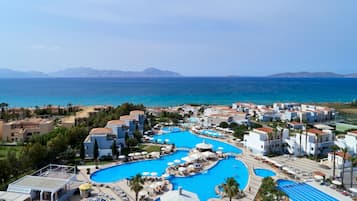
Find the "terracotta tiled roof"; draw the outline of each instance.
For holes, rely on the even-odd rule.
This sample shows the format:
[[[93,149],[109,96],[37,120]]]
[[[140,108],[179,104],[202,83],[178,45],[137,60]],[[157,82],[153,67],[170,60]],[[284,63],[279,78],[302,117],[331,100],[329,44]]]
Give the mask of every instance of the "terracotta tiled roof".
[[[108,121],[107,124],[108,125],[121,125],[125,124],[125,122],[121,120],[110,120],[112,121]]]
[[[144,111],[138,110],[134,110],[130,112],[130,115],[137,115],[135,114],[143,115],[144,113]]]
[[[343,158],[344,154],[344,153],[340,151],[335,153],[337,154],[335,155],[339,156]],[[348,153],[346,153],[345,158],[347,160],[352,156]]]
[[[135,120],[135,117],[128,115],[122,115],[124,116],[120,116],[120,120]]]
[[[108,128],[93,128],[92,130],[91,128],[90,134],[108,134],[112,133],[112,130]]]
[[[307,132],[310,133],[311,133],[319,135],[321,135],[325,133],[320,130],[316,129],[308,129]]]
[[[353,130],[355,131],[350,131],[347,133],[355,134],[353,135],[357,135],[357,130]]]
[[[273,133],[273,128],[267,127],[263,127],[259,128],[256,128],[256,130],[262,131],[268,133]]]

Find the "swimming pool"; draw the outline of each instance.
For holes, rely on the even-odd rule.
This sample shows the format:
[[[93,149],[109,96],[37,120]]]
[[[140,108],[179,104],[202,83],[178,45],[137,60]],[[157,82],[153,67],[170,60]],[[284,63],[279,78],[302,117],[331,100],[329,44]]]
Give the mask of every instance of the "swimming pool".
[[[201,201],[205,201],[211,198],[215,198],[219,197],[215,193],[215,186],[223,183],[225,178],[230,177],[234,177],[240,185],[240,189],[244,189],[248,182],[249,173],[247,168],[244,163],[232,157],[229,157],[220,161],[212,168],[202,173],[193,176],[185,177],[171,177],[170,180],[174,185],[174,189],[178,189],[180,185],[183,189],[197,193]],[[164,173],[167,167],[167,163],[187,156],[188,152],[179,150],[172,154],[164,156],[158,159],[128,163],[107,168],[95,172],[89,177],[93,182],[102,183],[109,183],[118,181],[127,178],[129,178],[139,173],[148,172],[157,172],[159,176]],[[171,142],[175,143],[176,147],[194,148],[197,143],[201,143],[204,139],[208,143],[213,145],[215,150],[222,146],[224,152],[230,152],[238,154],[242,152],[240,149],[226,143],[210,139],[200,137],[188,131],[180,131],[182,132],[177,132],[154,136],[154,140],[160,139],[164,142],[166,138]]]
[[[162,157],[158,159],[149,160],[133,162],[115,166],[96,171],[90,177],[91,180],[98,183],[106,183],[115,182],[127,178],[134,176],[139,173],[148,172],[157,172],[159,176],[163,174],[168,166],[167,165],[168,162],[172,162],[177,159],[181,159],[183,157],[187,156],[188,152],[186,151],[176,151],[175,153],[168,155]]]
[[[255,168],[254,171],[254,173],[258,176],[265,178],[266,177],[271,177],[276,175],[275,172],[271,171],[273,170],[259,168]]]
[[[212,130],[203,130],[202,129],[201,134],[207,135],[213,137],[223,137],[223,135],[222,134]]]
[[[218,150],[219,146],[223,148],[222,152],[229,152],[239,154],[242,152],[240,149],[229,144],[215,140],[201,137],[194,134],[189,131],[180,131],[182,132],[168,133],[154,136],[154,141],[156,141],[160,138],[162,142],[163,141],[167,138],[170,142],[175,143],[176,147],[190,148],[194,148],[196,144],[201,143],[203,140],[207,143],[212,144],[214,150]]]
[[[239,188],[243,190],[246,186],[248,181],[248,170],[245,165],[241,161],[237,160],[233,157],[229,157],[228,159],[221,160],[216,166],[209,170],[200,174],[188,177],[175,177],[170,180],[174,185],[174,189],[177,189],[180,185],[184,189],[193,192],[197,193],[201,201],[205,201],[211,198],[217,198],[221,197],[215,194],[215,186],[224,183],[224,180],[228,177],[234,177],[240,185]]]
[[[179,132],[182,130],[178,127],[172,127],[168,126],[170,127],[163,127],[161,130],[165,133]]]
[[[280,179],[278,181],[277,179],[278,188],[287,194],[292,201],[322,201],[320,200],[329,201],[338,201],[338,200],[331,196],[309,185],[305,183],[297,183],[293,181]]]

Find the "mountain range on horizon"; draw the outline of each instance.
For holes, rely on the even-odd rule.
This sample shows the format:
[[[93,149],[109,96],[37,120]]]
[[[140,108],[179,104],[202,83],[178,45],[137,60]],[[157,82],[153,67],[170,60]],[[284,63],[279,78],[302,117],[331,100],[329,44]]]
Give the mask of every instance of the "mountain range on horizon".
[[[0,69],[0,78],[91,78],[110,77],[114,77],[112,78],[119,77],[117,78],[124,77],[179,77],[183,76],[176,72],[164,70],[162,70],[155,68],[147,68],[141,71],[133,71],[111,70],[101,70],[93,68],[87,67],[77,67],[73,68],[68,68],[60,70],[54,72],[46,73],[35,71],[20,71],[8,69]]]
[[[169,77],[185,77],[179,73],[173,71],[163,70],[156,68],[147,68],[141,71],[134,71],[112,70],[102,70],[89,67],[75,67],[73,68],[68,68],[49,73],[45,73],[37,71],[21,71],[3,68],[2,70],[0,67],[0,78],[98,78],[102,77],[123,78],[136,78],[144,77],[142,78]],[[283,73],[272,74],[265,76],[240,76],[236,75],[232,76],[225,76],[228,77],[261,77],[284,78],[357,78],[357,73],[346,74],[342,74],[331,72],[287,72]]]

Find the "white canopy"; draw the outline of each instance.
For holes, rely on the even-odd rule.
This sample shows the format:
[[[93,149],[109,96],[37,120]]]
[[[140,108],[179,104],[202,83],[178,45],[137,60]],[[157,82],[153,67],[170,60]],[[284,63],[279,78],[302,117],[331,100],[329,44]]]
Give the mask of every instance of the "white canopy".
[[[186,162],[191,162],[194,160],[190,157],[189,156],[181,158],[181,160],[185,161]]]
[[[355,188],[349,188],[349,190],[353,193],[357,193],[357,189]]]
[[[182,190],[181,194],[179,190],[175,190],[173,191],[169,191],[161,196],[160,199],[162,201],[200,201],[197,195],[197,194],[184,190]]]
[[[319,175],[315,175],[314,178],[317,180],[323,180],[323,176]]]
[[[151,173],[149,172],[143,172],[142,174],[143,176],[147,176]]]
[[[341,182],[337,180],[333,180],[332,183],[339,186],[343,184]]]
[[[205,151],[207,152],[203,152],[202,155],[207,158],[211,158],[215,157],[215,154],[213,152]]]
[[[179,171],[181,172],[186,171],[187,168],[183,167],[179,167],[178,170]]]
[[[212,149],[213,147],[213,145],[212,144],[208,144],[204,142],[198,144],[196,144],[196,148],[206,150]]]

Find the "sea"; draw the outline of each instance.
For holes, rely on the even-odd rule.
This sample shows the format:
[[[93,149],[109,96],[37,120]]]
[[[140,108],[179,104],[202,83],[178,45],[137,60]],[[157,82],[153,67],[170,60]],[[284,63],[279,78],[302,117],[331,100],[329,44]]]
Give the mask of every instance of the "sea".
[[[234,102],[251,102],[259,104],[270,104],[274,102],[304,102],[311,103],[334,102],[350,102],[357,99],[357,79],[349,78],[285,78],[239,77],[180,77],[178,78],[43,78],[21,79],[0,79],[0,102],[4,102],[8,103],[10,107],[28,107],[48,105],[67,105],[68,103],[82,105],[94,105],[103,104],[118,105],[125,102],[139,103],[148,106],[170,106],[182,104],[216,104],[229,105]]]

